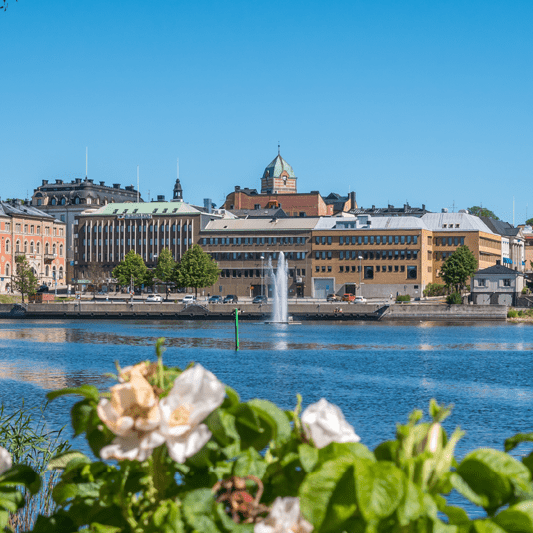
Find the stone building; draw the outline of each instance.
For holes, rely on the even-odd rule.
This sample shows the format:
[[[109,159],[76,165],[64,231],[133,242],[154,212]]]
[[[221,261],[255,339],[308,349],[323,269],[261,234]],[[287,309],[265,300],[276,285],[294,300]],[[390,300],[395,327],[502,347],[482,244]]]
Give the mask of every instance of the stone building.
[[[521,292],[525,285],[525,279],[523,273],[514,269],[501,265],[494,266],[477,271],[471,281],[471,297],[474,304],[481,305],[486,305],[495,304],[512,306],[516,304]]]
[[[63,285],[65,281],[66,231],[65,223],[60,221],[27,203],[18,200],[10,202],[0,202],[0,291],[9,291],[12,287],[12,277],[15,267],[15,260],[18,255],[25,255],[29,264],[40,283],[52,287],[56,284]]]
[[[31,201],[31,205],[61,221],[66,224],[66,281],[71,284],[74,275],[74,233],[73,229],[76,217],[89,207],[98,207],[117,202],[143,202],[132,184],[123,188],[117,183],[111,186],[105,185],[104,180],[95,185],[94,180],[85,177],[85,179],[77,178],[69,183],[57,178],[53,184],[46,180],[42,180],[42,185],[35,189]]]

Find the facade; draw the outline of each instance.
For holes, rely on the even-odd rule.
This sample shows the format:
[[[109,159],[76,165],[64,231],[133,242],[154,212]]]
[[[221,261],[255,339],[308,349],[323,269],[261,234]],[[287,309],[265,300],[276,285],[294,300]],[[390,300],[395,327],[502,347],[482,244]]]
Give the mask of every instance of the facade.
[[[423,203],[421,208],[417,207],[412,207],[407,203],[400,207],[396,207],[390,204],[385,208],[381,208],[374,205],[370,208],[359,207],[350,211],[354,216],[363,215],[369,215],[374,217],[383,216],[393,217],[396,216],[401,216],[420,217],[429,212]]]
[[[69,284],[74,277],[74,226],[76,217],[89,207],[94,207],[98,208],[109,203],[119,202],[137,202],[138,194],[133,185],[122,188],[119,183],[112,186],[106,186],[104,180],[95,185],[93,179],[86,179],[77,178],[69,183],[56,178],[55,183],[49,183],[47,179],[42,181],[42,185],[35,189],[31,201],[31,205],[61,221],[66,224],[66,259],[67,263],[66,279]]]
[[[297,193],[297,179],[291,166],[279,154],[266,168],[261,179],[261,193],[257,189],[243,188],[236,186],[234,191],[227,196],[223,207],[229,211],[238,210],[253,210],[282,208],[289,217],[306,217],[331,216],[340,212],[346,212],[357,207],[355,192],[342,196],[333,192],[325,198],[317,191],[312,191],[308,193]]]
[[[288,261],[289,278],[288,285],[289,296],[294,297],[312,296],[311,269],[311,232],[319,219],[307,217],[301,218],[214,220],[209,222],[200,233],[198,244],[216,260],[221,271],[219,283],[205,290],[212,295],[233,294],[240,296],[252,296],[265,295],[272,298],[272,288],[268,279],[269,267],[276,269],[281,252]]]
[[[52,287],[56,284],[63,285],[65,281],[66,253],[66,228],[64,223],[28,204],[18,201],[11,202],[0,202],[0,291],[10,291],[12,287],[12,278],[15,268],[15,260],[18,255],[25,255],[31,268],[41,284],[45,284]]]
[[[142,256],[148,267],[156,267],[158,254],[165,248],[170,250],[175,260],[179,260],[182,256],[198,239],[199,231],[212,219],[221,218],[217,215],[202,213],[188,204],[180,201],[172,202],[112,203],[95,210],[86,210],[77,217],[74,236],[75,280],[90,279],[95,276],[94,270],[99,269],[98,276],[107,279],[111,278],[111,272],[124,258],[131,249]]]
[[[501,264],[507,267],[521,272],[525,272],[525,239],[523,231],[520,227],[516,228],[507,222],[493,219],[486,217],[479,217],[494,233],[501,235],[502,239],[502,249]]]
[[[515,305],[525,285],[524,274],[514,269],[499,265],[477,271],[471,282],[471,295],[473,303],[479,305],[488,305],[493,304],[506,305],[510,306]]]

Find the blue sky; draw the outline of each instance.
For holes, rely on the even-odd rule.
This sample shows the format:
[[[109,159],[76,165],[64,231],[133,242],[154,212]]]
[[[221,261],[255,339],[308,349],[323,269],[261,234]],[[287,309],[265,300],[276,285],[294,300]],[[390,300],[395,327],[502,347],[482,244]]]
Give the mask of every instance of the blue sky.
[[[210,196],[218,206],[235,185],[259,188],[262,171],[275,156],[279,140],[283,157],[292,165],[298,177],[298,191],[346,192],[356,190],[358,205],[426,205],[430,210],[483,204],[511,222],[514,195],[516,224],[533,215],[533,200],[529,202],[530,182],[533,176],[533,36],[530,25],[533,15],[533,1],[469,1],[330,1],[235,1],[155,2],[10,0],[8,10],[0,13],[0,84],[0,197],[25,197],[45,179],[72,179],[85,176],[85,147],[89,148],[89,178],[107,183],[136,184],[136,165],[140,165],[142,196],[170,195],[176,176],[176,159],[180,159],[180,176],[186,201],[197,203]]]

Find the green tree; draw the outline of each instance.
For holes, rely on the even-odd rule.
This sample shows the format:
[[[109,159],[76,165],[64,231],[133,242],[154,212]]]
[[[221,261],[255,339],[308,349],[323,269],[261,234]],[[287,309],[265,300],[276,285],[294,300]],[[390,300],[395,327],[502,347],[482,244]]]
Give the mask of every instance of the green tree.
[[[197,297],[198,288],[202,288],[210,286],[216,283],[219,277],[220,271],[216,263],[209,254],[205,253],[199,245],[195,244],[190,249],[185,252],[180,263],[176,266],[174,274],[174,279],[179,287],[190,287],[195,288],[195,293]]]
[[[526,220],[525,224],[531,226],[533,226],[533,218],[528,218],[530,219]]]
[[[12,282],[15,289],[16,290],[21,293],[22,299],[22,303],[24,303],[24,295],[32,295],[36,293],[38,284],[38,280],[24,255],[18,255],[15,260],[15,270],[12,278]]]
[[[167,288],[168,293],[168,283],[172,281],[173,279],[176,263],[173,258],[172,254],[169,249],[164,248],[160,253],[158,258],[157,265],[154,271],[153,270],[154,277],[164,283]]]
[[[446,259],[441,268],[440,275],[444,281],[447,287],[452,289],[456,292],[460,292],[464,287],[468,278],[472,276],[476,271],[478,267],[477,261],[471,250],[466,246],[460,246]]]
[[[127,253],[123,261],[120,262],[114,269],[112,273],[113,277],[118,280],[121,285],[126,286],[130,285],[132,278],[134,287],[139,287],[147,281],[148,271],[143,259],[143,258],[132,250]]]
[[[476,216],[485,216],[491,218],[495,220],[500,220],[500,218],[492,211],[486,208],[485,208],[478,206],[473,206],[468,208],[469,213]]]

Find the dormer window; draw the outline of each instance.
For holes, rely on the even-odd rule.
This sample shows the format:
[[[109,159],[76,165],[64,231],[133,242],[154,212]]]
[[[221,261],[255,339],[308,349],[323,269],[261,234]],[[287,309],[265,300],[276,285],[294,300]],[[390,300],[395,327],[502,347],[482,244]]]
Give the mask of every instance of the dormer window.
[[[157,212],[157,208],[153,210],[152,213],[155,214]]]
[[[445,228],[447,227],[447,224],[443,224],[442,227]]]
[[[115,209],[113,212],[113,214],[117,214],[118,213],[118,209]]]

